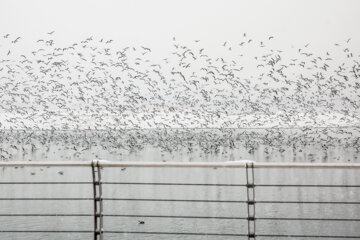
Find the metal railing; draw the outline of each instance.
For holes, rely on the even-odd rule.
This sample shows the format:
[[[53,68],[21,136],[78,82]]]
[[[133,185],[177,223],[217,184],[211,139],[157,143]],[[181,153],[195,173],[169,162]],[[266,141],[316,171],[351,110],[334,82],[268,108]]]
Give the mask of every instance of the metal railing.
[[[39,230],[25,229],[18,230],[0,229],[0,234],[5,233],[63,233],[92,234],[94,240],[103,240],[109,234],[156,235],[154,236],[168,235],[228,237],[251,239],[263,238],[268,239],[288,238],[293,239],[299,238],[328,239],[360,239],[360,235],[355,231],[347,235],[317,234],[303,229],[301,234],[295,233],[267,232],[262,229],[261,222],[320,222],[353,223],[356,229],[360,229],[360,212],[354,217],[335,217],[331,215],[323,217],[315,216],[310,217],[298,216],[265,216],[258,207],[281,205],[303,206],[308,205],[330,205],[332,209],[338,206],[347,208],[351,206],[359,206],[354,211],[360,210],[360,194],[360,186],[357,181],[355,184],[313,183],[298,180],[295,184],[281,183],[258,183],[256,173],[262,169],[305,169],[312,170],[316,169],[343,170],[360,170],[360,163],[349,164],[327,163],[258,163],[247,161],[215,163],[206,162],[112,162],[101,160],[96,160],[91,162],[1,162],[0,167],[4,168],[15,167],[75,167],[88,168],[91,173],[92,180],[80,181],[4,181],[0,180],[0,188],[5,185],[37,185],[86,186],[92,194],[87,197],[1,197],[0,201],[67,201],[71,204],[80,201],[91,201],[94,207],[85,213],[10,213],[1,211],[0,217],[44,217],[61,217],[92,218],[92,226],[82,230],[70,230],[66,229],[60,230],[43,229]],[[239,169],[244,172],[242,181],[226,183],[208,182],[136,181],[112,181],[104,180],[104,169],[115,168],[122,170],[129,168],[161,168],[165,170],[173,168],[228,169]],[[153,231],[118,229],[107,229],[104,218],[166,219],[228,221],[245,221],[245,228],[239,232],[236,228],[229,232],[177,231]],[[155,204],[166,203],[192,203],[230,205],[235,206],[242,204],[247,207],[243,215],[233,215],[229,216],[217,214],[213,216],[195,214],[191,215],[171,214],[113,213],[105,210],[105,202],[129,202],[138,204],[144,202]],[[215,199],[207,198],[201,199],[173,198],[152,196],[146,197],[116,197],[104,195],[104,187],[115,189],[120,186],[133,186],[152,187],[157,186],[178,187],[193,187],[241,188],[245,190],[243,199]],[[260,199],[259,194],[270,188],[275,188],[285,192],[287,188],[307,191],[309,189],[341,189],[350,192],[357,199],[351,201],[307,200],[297,199],[293,200],[281,199]],[[139,220],[138,224],[145,224],[144,220]]]

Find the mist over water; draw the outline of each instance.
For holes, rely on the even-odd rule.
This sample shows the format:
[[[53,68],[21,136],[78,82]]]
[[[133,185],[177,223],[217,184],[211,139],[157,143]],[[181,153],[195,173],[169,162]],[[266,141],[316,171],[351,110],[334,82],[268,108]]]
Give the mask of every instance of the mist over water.
[[[51,31],[34,43],[8,33],[2,37],[4,56],[0,63],[3,94],[1,98],[1,161],[78,160],[105,159],[109,160],[156,161],[231,161],[245,159],[261,161],[316,162],[356,162],[360,143],[359,116],[360,88],[358,81],[360,76],[359,53],[351,38],[316,49],[309,43],[299,46],[279,48],[279,39],[272,35],[258,41],[244,32],[237,41],[225,41],[220,46],[204,47],[201,39],[184,44],[173,37],[169,51],[159,52],[143,45],[121,46],[112,39],[90,37],[68,45],[58,44],[56,31]],[[29,44],[26,50],[21,50],[24,43]]]
[[[23,161],[88,161],[99,159],[112,161],[185,162],[223,162],[243,160],[253,160],[257,162],[358,163],[360,147],[360,90],[359,1],[316,0],[288,1],[284,0],[262,1],[217,1],[213,0],[181,1],[151,0],[111,1],[72,0],[56,1],[37,0],[20,2],[3,0],[0,15],[0,162]],[[105,239],[153,240],[166,239],[249,239],[241,236],[141,234],[132,234],[127,232],[155,232],[247,234],[246,173],[244,168],[104,168],[102,172],[105,224]],[[360,212],[358,184],[360,175],[358,169],[255,169],[256,234],[312,235],[317,236],[360,236],[358,216]],[[93,189],[91,168],[43,167],[2,167],[0,171],[0,239],[29,240],[91,239],[93,235]],[[276,201],[321,202],[337,202],[337,204],[293,203],[276,203]],[[313,187],[277,187],[281,184],[309,185]],[[316,187],[316,185],[344,185],[348,187]],[[281,220],[281,218],[300,218],[313,220]],[[258,237],[257,239],[271,240],[279,237]],[[327,218],[346,220],[318,221]],[[40,182],[58,182],[58,184],[40,184]],[[73,232],[40,232],[48,230]],[[156,198],[172,201],[151,201]]]
[[[1,131],[1,157],[3,161],[89,161],[93,159],[101,159],[117,161],[161,161],[165,162],[178,161],[192,162],[197,161],[233,161],[246,159],[261,162],[358,162],[359,144],[359,129],[355,127],[341,128],[318,128],[312,129],[308,128],[292,129],[141,129],[105,131]]]

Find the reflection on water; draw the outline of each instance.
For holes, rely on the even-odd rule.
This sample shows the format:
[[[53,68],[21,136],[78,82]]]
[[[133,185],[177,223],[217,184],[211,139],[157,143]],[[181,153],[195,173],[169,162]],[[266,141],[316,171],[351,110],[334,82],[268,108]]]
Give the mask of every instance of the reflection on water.
[[[141,183],[205,183],[228,184],[246,184],[245,169],[223,168],[211,168],[207,169],[193,168],[128,168],[103,168],[104,211],[112,216],[105,217],[105,231],[129,232],[175,232],[247,234],[247,224],[246,219],[180,218],[184,216],[221,217],[245,218],[247,213],[246,203],[241,202],[246,200],[246,189],[242,186],[196,186],[123,184],[132,182]],[[0,211],[0,230],[19,230],[92,231],[94,219],[90,216],[54,216],[49,217],[29,216],[3,216],[3,214],[93,214],[93,203],[85,198],[92,198],[92,190],[91,179],[91,168],[62,168],[54,167],[18,168],[8,167],[1,170],[1,182],[34,182],[38,181],[73,182],[86,182],[72,185],[66,184],[47,185],[31,184],[1,185],[0,198],[75,198],[78,200],[51,200],[41,201],[35,200],[19,201],[2,200]],[[264,235],[268,234],[360,236],[359,222],[353,221],[342,222],[336,221],[302,221],[266,220],[266,218],[338,218],[357,219],[360,212],[360,204],[293,204],[265,203],[260,201],[294,201],[351,202],[360,201],[360,195],[357,187],[341,188],[319,188],[273,187],[257,186],[256,194],[256,217],[257,234]],[[359,182],[359,170],[329,169],[255,169],[255,184],[342,184],[353,185]],[[152,235],[143,234],[105,233],[106,239],[248,239],[234,236]],[[0,233],[2,239],[91,239],[91,233]],[[213,202],[161,201],[130,201],[123,199],[170,199],[193,200],[216,200]],[[178,216],[178,218],[161,217],[123,216],[125,215],[147,215]],[[145,221],[145,224],[139,224],[139,220]],[[215,202],[217,201],[236,201],[234,202]],[[267,236],[261,239],[272,239]]]
[[[0,152],[2,161],[45,161],[86,160],[97,158],[115,161],[229,161],[244,159],[249,159],[261,162],[359,162],[358,157],[360,150],[360,128],[356,127],[346,128],[310,128],[288,129],[155,129],[104,131],[0,131]]]

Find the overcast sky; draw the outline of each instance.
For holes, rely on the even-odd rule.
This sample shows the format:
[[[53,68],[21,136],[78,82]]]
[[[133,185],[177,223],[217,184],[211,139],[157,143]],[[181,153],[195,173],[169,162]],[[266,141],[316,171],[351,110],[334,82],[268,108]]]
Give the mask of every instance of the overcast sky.
[[[237,44],[238,49],[227,50],[244,39],[244,32],[247,36],[246,43],[250,37],[255,40],[249,46],[250,51],[264,51],[269,49],[284,50],[281,56],[284,64],[288,64],[291,58],[304,57],[300,51],[303,46],[311,44],[306,50],[308,54],[321,50],[320,56],[332,55],[335,68],[344,63],[351,67],[359,56],[360,44],[360,0],[126,0],[0,0],[0,56],[22,59],[21,54],[32,56],[29,52],[45,46],[43,42],[34,47],[30,44],[36,44],[36,40],[45,37],[55,39],[55,46],[61,48],[62,43],[71,44],[92,36],[96,39],[114,39],[117,44],[128,46],[144,45],[162,51],[152,51],[156,57],[161,57],[162,62],[171,55],[166,46],[173,46],[173,37],[185,45],[191,41],[190,48],[198,49],[210,47],[211,51],[217,51],[215,46],[223,46],[225,41],[230,42],[226,48],[222,47],[220,55],[209,54],[210,58],[224,57],[229,64],[235,59],[237,68],[245,66],[246,71],[240,73],[243,81],[251,79],[253,88],[263,78],[257,76],[262,73],[259,69],[259,54],[248,54]],[[298,76],[306,73],[304,69],[298,72],[295,67],[291,77],[299,82]],[[347,49],[354,50],[354,57],[348,58],[344,52],[344,41]],[[170,69],[164,71],[165,77],[174,77],[171,68],[176,65],[166,64]],[[335,43],[340,43],[337,48],[343,56],[340,60],[338,52],[332,51]],[[70,58],[75,61],[78,56],[69,54],[58,59]],[[259,47],[259,42],[266,40],[266,48]],[[233,85],[224,85],[230,95]],[[357,102],[360,95],[354,95],[348,97]],[[310,96],[318,89],[303,91]],[[23,37],[17,44],[11,43],[19,36]],[[189,79],[191,74],[192,69],[186,69]],[[170,96],[177,105],[175,95]],[[279,87],[272,80],[272,87]],[[168,90],[165,83],[162,92]],[[194,40],[200,40],[200,44],[196,45]],[[54,51],[49,46],[45,51]],[[315,72],[309,71],[309,75],[314,76]],[[202,98],[198,90],[195,95]],[[109,72],[118,70],[108,68]],[[4,38],[7,33],[12,37]],[[270,42],[269,36],[275,36]],[[95,39],[93,44],[100,44]],[[24,47],[29,51],[23,53]],[[56,31],[52,35],[46,33]],[[117,49],[111,44],[111,49]],[[273,43],[281,46],[272,46]],[[183,80],[178,78],[182,85]],[[260,89],[255,91],[261,93]],[[294,48],[289,50],[294,44]]]
[[[275,35],[287,44],[294,43],[302,44],[310,41],[314,44],[341,41],[351,37],[355,41],[360,42],[360,1],[354,0],[218,0],[106,0],[2,0],[0,11],[0,34],[10,33],[24,37],[28,39],[41,37],[47,32],[56,30],[57,40],[71,41],[85,38],[89,36],[111,38],[126,44],[140,43],[152,46],[160,46],[169,41],[174,36],[183,41],[198,39],[217,42],[237,40],[245,32],[256,38],[265,38],[270,35]]]

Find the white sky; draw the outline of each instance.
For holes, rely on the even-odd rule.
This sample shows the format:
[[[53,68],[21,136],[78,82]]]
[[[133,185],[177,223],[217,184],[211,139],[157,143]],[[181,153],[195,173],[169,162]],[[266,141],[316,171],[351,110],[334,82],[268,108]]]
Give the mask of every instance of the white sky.
[[[320,45],[329,42],[343,41],[350,37],[355,41],[360,42],[360,1],[356,0],[232,0],[131,0],[124,1],[116,0],[1,0],[0,9],[0,34],[10,33],[28,38],[37,39],[49,31],[56,30],[56,39],[73,42],[89,36],[111,38],[125,44],[142,44],[150,46],[161,46],[169,42],[175,36],[182,41],[198,39],[205,41],[213,41],[219,44],[226,40],[231,41],[237,41],[245,32],[259,40],[264,39],[271,35],[281,39],[286,44],[303,44],[309,42]]]
[[[171,45],[173,36],[178,40],[185,43],[197,39],[201,40],[202,47],[221,46],[224,41],[233,42],[242,42],[244,32],[251,38],[257,41],[267,40],[269,36],[273,36],[277,39],[276,44],[280,45],[280,49],[287,49],[293,45],[299,47],[311,42],[312,50],[327,51],[327,45],[333,47],[335,42],[343,42],[350,38],[352,46],[360,50],[360,0],[176,0],[64,0],[0,0],[0,38],[6,34],[11,34],[11,40],[20,35],[23,39],[15,46],[22,44],[29,49],[34,49],[30,44],[35,43],[38,38],[53,37],[57,44],[62,42],[71,44],[89,37],[111,39],[122,45],[142,45],[147,46],[168,52],[166,46]],[[0,60],[2,55],[10,50],[5,46],[1,49],[3,43],[0,40]],[[54,30],[55,34],[50,37],[46,33]],[[250,64],[247,57],[244,64]],[[253,74],[250,70],[249,75]]]

